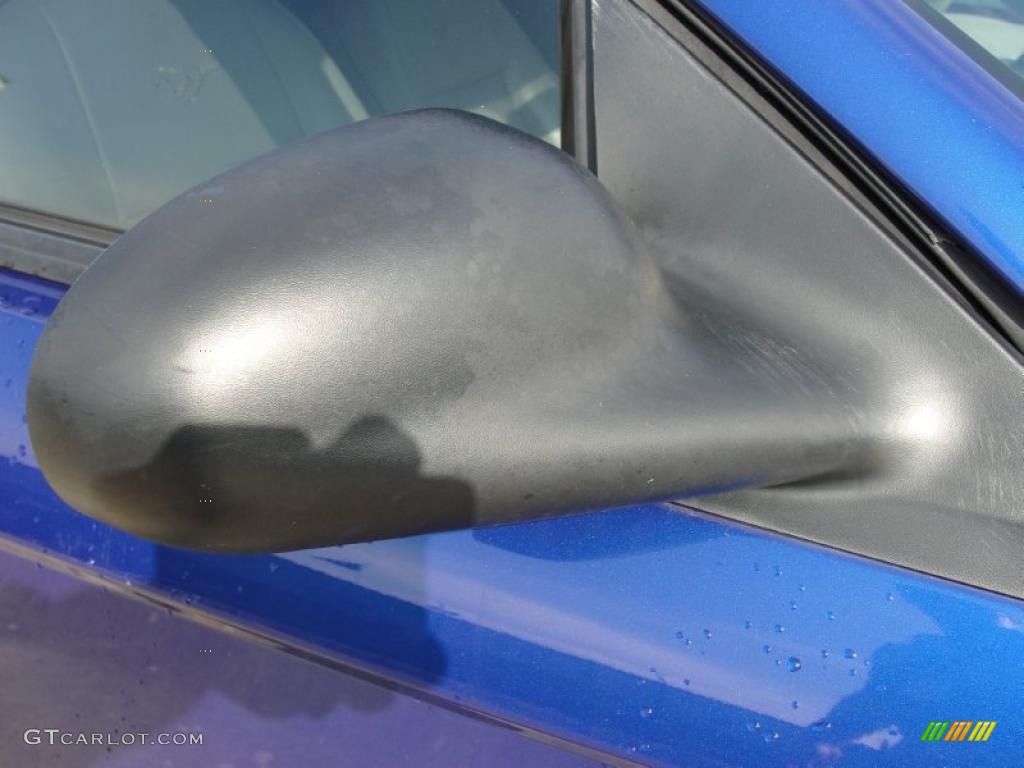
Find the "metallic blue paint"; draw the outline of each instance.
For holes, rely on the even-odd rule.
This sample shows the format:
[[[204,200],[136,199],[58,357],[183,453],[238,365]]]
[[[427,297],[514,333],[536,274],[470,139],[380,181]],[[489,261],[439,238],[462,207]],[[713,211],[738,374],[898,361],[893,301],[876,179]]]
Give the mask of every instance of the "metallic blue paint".
[[[1024,293],[1024,103],[908,6],[896,0],[697,0],[821,107],[980,252],[1019,292]]]
[[[1019,757],[1024,693],[1024,604],[662,504],[527,524],[269,556],[223,556],[185,552],[144,542],[76,514],[53,495],[34,463],[22,415],[29,354],[61,291],[29,278],[0,273],[0,425],[0,546],[107,582],[111,586],[266,635],[299,653],[313,652],[415,688],[455,708],[476,711],[628,760],[687,766],[824,765],[863,766],[1008,765]],[[919,742],[925,726],[934,719],[992,719],[1000,723],[986,744]]]

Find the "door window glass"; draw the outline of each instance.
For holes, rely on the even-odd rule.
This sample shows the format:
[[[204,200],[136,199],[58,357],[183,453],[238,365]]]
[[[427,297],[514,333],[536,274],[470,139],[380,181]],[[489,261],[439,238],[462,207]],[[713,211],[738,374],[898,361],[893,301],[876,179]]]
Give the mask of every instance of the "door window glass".
[[[116,227],[126,227],[181,192],[238,163],[305,136],[370,116],[424,107],[455,107],[490,116],[557,144],[559,140],[558,0],[0,0],[0,202]]]

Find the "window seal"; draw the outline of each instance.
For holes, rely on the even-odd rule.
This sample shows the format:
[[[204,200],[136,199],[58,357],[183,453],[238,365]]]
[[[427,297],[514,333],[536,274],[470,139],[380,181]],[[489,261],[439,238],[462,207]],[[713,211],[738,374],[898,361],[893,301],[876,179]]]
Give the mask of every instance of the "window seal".
[[[0,202],[0,266],[22,273],[69,286],[92,262],[99,254],[122,234],[120,230],[7,204]]]
[[[12,205],[0,202],[0,222],[93,245],[108,247],[123,234],[123,230],[58,215]]]
[[[560,14],[561,96],[561,149],[597,176],[596,129],[593,68],[592,0],[561,0]]]

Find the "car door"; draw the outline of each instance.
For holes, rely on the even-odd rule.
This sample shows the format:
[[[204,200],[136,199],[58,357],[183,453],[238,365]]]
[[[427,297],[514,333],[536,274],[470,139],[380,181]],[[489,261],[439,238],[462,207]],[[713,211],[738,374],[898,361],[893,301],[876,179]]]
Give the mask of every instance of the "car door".
[[[706,4],[764,48],[767,63],[697,4],[376,3],[102,3],[105,15],[86,13],[84,4],[8,0],[0,69],[4,277],[0,299],[7,467],[1,467],[6,645],[5,742],[17,764],[163,764],[340,764],[645,763],[687,765],[999,765],[1015,752],[1023,679],[1012,670],[1024,644],[1014,500],[1018,490],[1020,372],[1005,279],[961,279],[964,264],[985,265],[991,253],[1020,257],[1008,238],[977,244],[915,177],[871,179],[858,162],[895,162],[854,117],[832,111],[864,144],[825,131],[802,110],[831,105],[772,77],[773,60],[796,80],[808,62],[768,48],[770,26],[726,4]],[[608,511],[495,527],[258,556],[205,554],[151,543],[74,512],[54,494],[38,469],[24,419],[31,352],[70,281],[127,227],[174,195],[241,161],[334,125],[420,106],[470,108],[562,146],[591,168],[639,229],[681,301],[726,352],[792,388],[813,387],[813,360],[845,373],[831,384],[851,397],[885,438],[858,469],[764,489],[748,483],[681,504],[653,501]],[[933,29],[908,11],[867,38],[887,51]],[[789,419],[744,402],[744,423],[788,429]],[[837,422],[811,412],[789,436],[828,434]],[[955,260],[935,251],[928,233],[953,231],[963,248]],[[841,13],[827,29],[838,41],[862,29]],[[985,213],[974,197],[974,230],[1013,224]],[[821,23],[816,10],[777,17]],[[555,52],[560,10],[565,57]],[[141,732],[168,737],[147,747]]]

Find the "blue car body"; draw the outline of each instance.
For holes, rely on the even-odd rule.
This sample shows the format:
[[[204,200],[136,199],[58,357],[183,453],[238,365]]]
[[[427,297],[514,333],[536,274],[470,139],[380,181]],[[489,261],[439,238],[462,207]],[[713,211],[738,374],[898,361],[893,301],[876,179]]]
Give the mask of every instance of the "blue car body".
[[[601,760],[677,765],[842,765],[856,766],[1013,765],[1019,757],[1024,693],[1024,606],[1018,601],[731,522],[676,505],[649,505],[517,525],[267,556],[228,556],[193,553],[148,543],[81,516],[55,497],[34,463],[24,419],[24,394],[32,349],[64,288],[6,271],[0,277],[0,446],[7,461],[0,465],[0,546],[18,556],[271,642],[280,649],[345,670],[457,711],[505,724]],[[1024,105],[909,8],[891,0],[704,0],[704,6],[805,94],[955,229],[1018,291],[1024,289]],[[930,721],[998,721],[986,743],[921,741]],[[305,755],[306,765],[341,762],[337,740]],[[539,763],[563,759],[553,750],[533,757]]]

